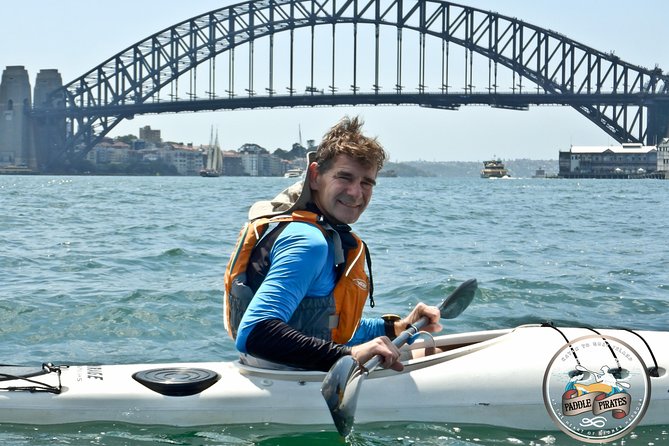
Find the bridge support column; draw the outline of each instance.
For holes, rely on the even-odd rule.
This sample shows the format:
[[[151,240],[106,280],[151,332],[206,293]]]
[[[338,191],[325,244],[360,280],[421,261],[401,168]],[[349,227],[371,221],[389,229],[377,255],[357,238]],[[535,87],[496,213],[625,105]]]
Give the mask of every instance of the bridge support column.
[[[33,142],[30,121],[28,113],[31,107],[31,88],[27,70],[22,66],[7,66],[3,72],[0,82],[0,168],[16,167],[33,170],[37,170],[37,160]]]
[[[661,143],[663,139],[669,137],[669,102],[662,101],[648,105],[647,110],[647,120],[646,145],[656,145]]]

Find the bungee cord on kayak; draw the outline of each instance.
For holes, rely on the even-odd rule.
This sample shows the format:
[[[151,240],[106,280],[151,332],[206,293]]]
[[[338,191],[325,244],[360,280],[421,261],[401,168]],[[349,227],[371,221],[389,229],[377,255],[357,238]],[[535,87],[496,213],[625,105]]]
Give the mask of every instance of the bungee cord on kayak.
[[[60,379],[61,373],[61,367],[68,367],[66,366],[58,366],[48,363],[44,363],[40,369],[18,366],[0,365],[0,383],[9,381],[23,383],[33,384],[31,385],[17,385],[0,387],[0,391],[21,392],[31,392],[29,393],[44,392],[58,394],[62,393],[62,384]],[[58,378],[58,385],[52,385],[32,378],[46,374],[56,374]]]

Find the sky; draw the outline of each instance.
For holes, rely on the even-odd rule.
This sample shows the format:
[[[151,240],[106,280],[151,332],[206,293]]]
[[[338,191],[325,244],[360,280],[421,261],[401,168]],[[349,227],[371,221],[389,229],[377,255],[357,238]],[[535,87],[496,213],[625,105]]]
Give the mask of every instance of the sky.
[[[121,122],[108,136],[138,135],[140,128],[147,125],[162,132],[163,140],[199,144],[209,144],[212,127],[218,132],[223,150],[235,150],[245,143],[256,143],[272,151],[278,148],[290,149],[293,143],[313,139],[318,142],[323,134],[344,115],[359,115],[365,122],[365,132],[378,138],[390,154],[390,161],[481,161],[495,156],[506,160],[522,158],[537,159],[557,159],[560,150],[568,150],[571,145],[616,145],[615,141],[571,107],[549,106],[533,106],[527,111],[500,110],[484,106],[465,106],[456,111],[437,110],[410,106],[329,107],[143,115]],[[187,2],[172,0],[116,0],[112,2],[23,0],[19,2],[2,2],[2,37],[0,41],[0,69],[15,65],[26,66],[33,86],[38,70],[57,68],[66,84],[113,55],[156,32],[201,13],[238,3],[230,0],[198,0]],[[669,4],[666,0],[563,0],[559,2],[544,0],[462,0],[457,3],[495,12],[555,31],[600,51],[613,52],[624,61],[648,68],[659,67],[669,73],[669,51],[666,47],[667,23]]]

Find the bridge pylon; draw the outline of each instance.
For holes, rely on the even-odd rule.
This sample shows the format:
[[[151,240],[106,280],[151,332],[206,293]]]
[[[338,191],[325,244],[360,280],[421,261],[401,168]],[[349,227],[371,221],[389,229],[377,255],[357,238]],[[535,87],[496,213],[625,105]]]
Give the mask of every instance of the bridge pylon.
[[[40,171],[45,171],[47,166],[58,165],[57,160],[53,159],[59,148],[65,144],[66,136],[66,118],[58,114],[46,114],[38,116],[33,114],[31,124],[34,138],[37,157]],[[63,95],[53,95],[63,86],[61,74],[55,69],[43,69],[37,74],[34,92],[34,106],[54,110],[66,108]]]
[[[30,82],[28,73],[24,66],[8,66],[4,69],[0,83],[0,165],[3,169],[20,168],[25,168],[35,171],[37,167],[37,161],[33,143],[29,116],[27,112],[31,109],[32,102]]]

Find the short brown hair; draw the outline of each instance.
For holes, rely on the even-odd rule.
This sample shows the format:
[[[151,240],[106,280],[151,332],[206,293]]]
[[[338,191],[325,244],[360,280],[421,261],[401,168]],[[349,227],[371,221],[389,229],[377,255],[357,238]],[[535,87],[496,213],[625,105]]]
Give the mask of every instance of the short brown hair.
[[[387,155],[381,144],[374,138],[363,135],[361,129],[364,123],[359,117],[350,118],[345,116],[325,134],[317,150],[315,160],[318,164],[319,172],[327,171],[331,166],[337,156],[342,154],[347,155],[359,162],[364,168],[375,167],[377,172],[381,170],[387,157]]]

